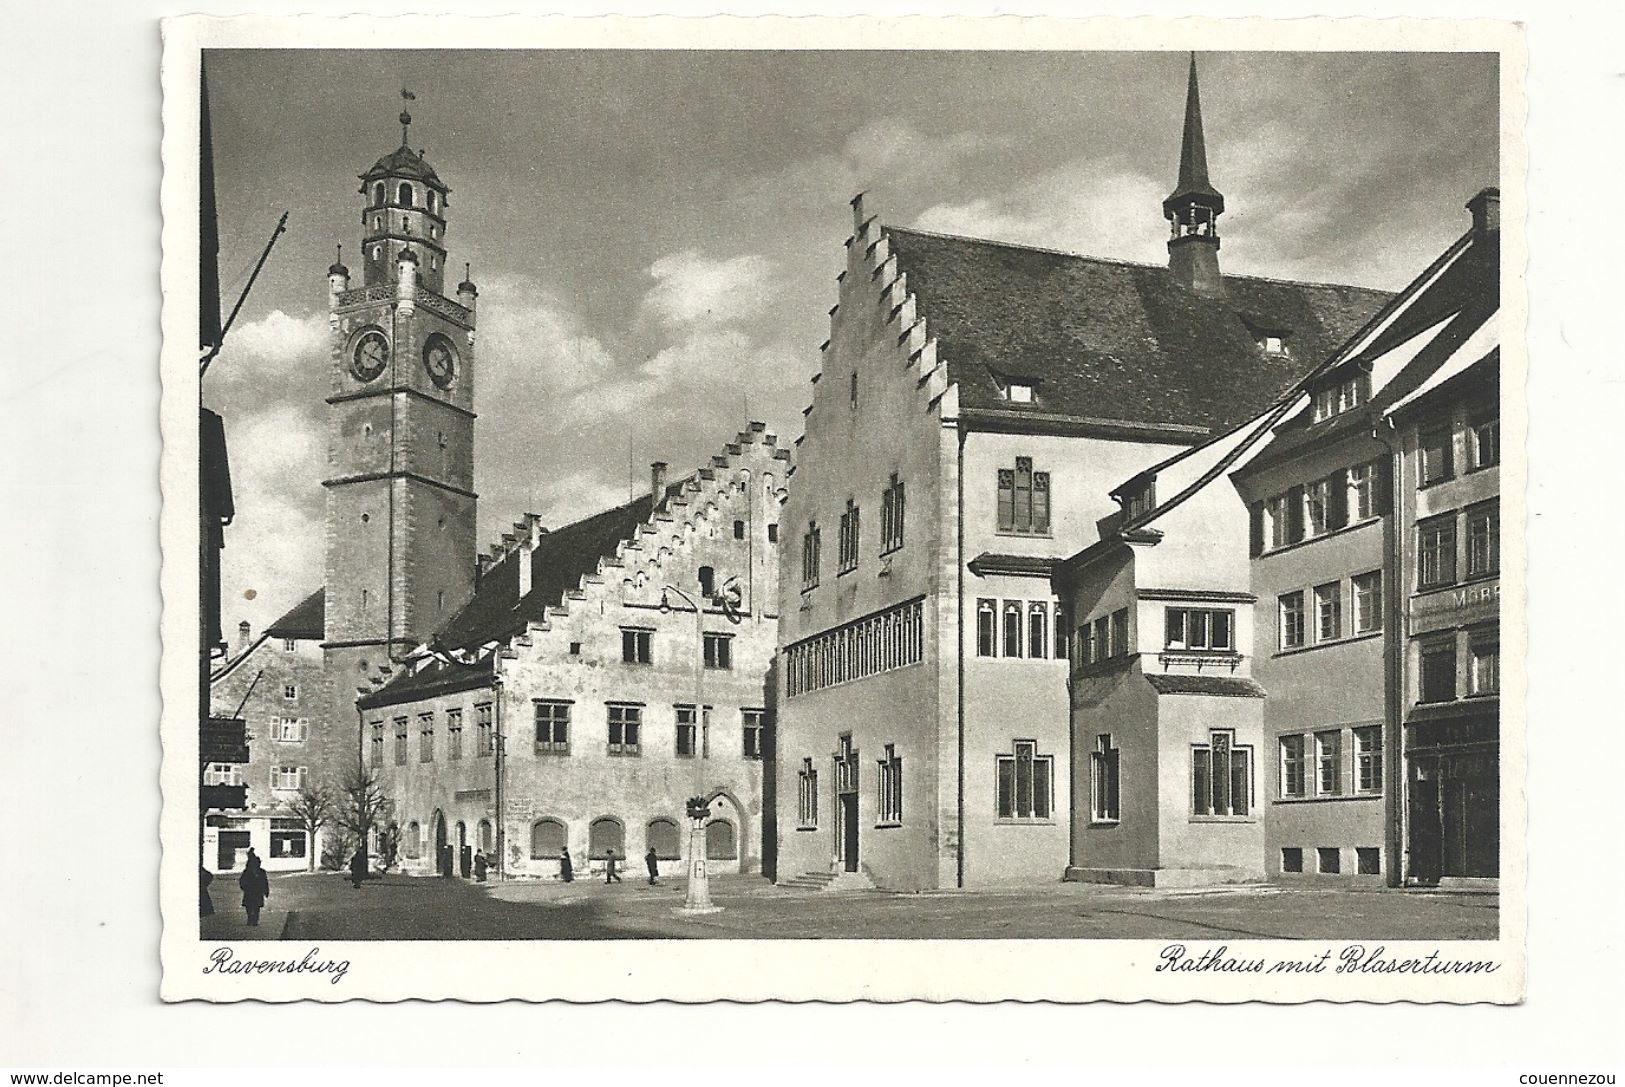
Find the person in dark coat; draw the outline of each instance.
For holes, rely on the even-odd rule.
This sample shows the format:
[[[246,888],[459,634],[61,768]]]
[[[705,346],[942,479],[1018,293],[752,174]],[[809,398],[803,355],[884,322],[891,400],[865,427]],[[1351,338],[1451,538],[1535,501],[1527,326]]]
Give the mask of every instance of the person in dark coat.
[[[213,879],[213,875],[200,865],[200,917],[211,916],[214,912],[211,896],[208,889]]]
[[[561,849],[560,860],[560,876],[563,882],[569,883],[573,881],[573,866],[568,847]]]
[[[255,851],[250,848],[244,870],[238,879],[239,886],[242,890],[242,902],[247,914],[247,922],[249,926],[257,926],[262,906],[269,897],[270,891],[267,875]]]
[[[475,852],[473,867],[475,877],[478,882],[486,882],[487,877],[488,863],[485,853],[483,851]]]
[[[349,871],[353,889],[359,889],[367,873],[367,854],[364,846],[356,850],[349,861]]]
[[[656,852],[653,846],[649,846],[644,858],[648,874],[648,881],[651,886],[656,885],[658,877],[658,860]]]
[[[613,882],[622,882],[621,878],[617,872],[615,851],[611,848],[606,848],[606,876],[605,880],[606,884]]]

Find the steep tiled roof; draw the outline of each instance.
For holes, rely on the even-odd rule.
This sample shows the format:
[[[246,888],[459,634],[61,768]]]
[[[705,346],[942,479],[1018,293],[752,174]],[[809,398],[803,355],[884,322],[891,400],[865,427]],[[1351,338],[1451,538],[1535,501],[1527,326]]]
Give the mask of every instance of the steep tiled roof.
[[[305,639],[322,639],[325,632],[325,589],[318,589],[265,629],[265,634],[271,637]]]
[[[1148,673],[1143,677],[1161,694],[1185,694],[1227,697],[1266,698],[1266,690],[1252,678],[1225,676],[1207,676],[1165,673]]]
[[[1355,332],[1391,295],[1365,288],[1226,275],[1224,298],[1204,298],[1180,284],[1165,267],[1106,260],[990,241],[885,227],[887,237],[927,327],[959,388],[961,407],[1149,424],[1200,426],[1215,434],[1252,416]],[[1038,394],[1032,406],[1005,401],[996,376],[1036,381]],[[1264,331],[1286,334],[1290,355],[1270,356],[1259,348],[1256,335]]]

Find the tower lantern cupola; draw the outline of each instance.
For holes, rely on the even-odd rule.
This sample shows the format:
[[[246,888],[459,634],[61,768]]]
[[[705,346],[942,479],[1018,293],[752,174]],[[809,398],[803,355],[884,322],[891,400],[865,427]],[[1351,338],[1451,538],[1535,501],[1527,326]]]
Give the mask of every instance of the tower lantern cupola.
[[[364,269],[364,284],[370,286],[393,281],[401,253],[411,248],[419,249],[418,278],[422,286],[440,295],[443,290],[447,250],[445,237],[450,190],[419,151],[415,151],[408,145],[410,113],[401,112],[402,146],[379,159],[361,178]]]
[[[1225,207],[1224,197],[1209,181],[1195,57],[1192,52],[1190,62],[1180,164],[1176,189],[1162,202],[1163,211],[1172,228],[1169,241],[1170,269],[1178,280],[1198,294],[1221,295],[1224,289],[1217,258],[1220,245],[1217,222]]]

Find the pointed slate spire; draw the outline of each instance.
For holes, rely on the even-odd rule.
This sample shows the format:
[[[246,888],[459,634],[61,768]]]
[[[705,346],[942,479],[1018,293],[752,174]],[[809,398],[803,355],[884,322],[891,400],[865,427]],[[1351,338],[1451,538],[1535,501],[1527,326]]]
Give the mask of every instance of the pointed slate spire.
[[[1163,203],[1165,215],[1172,219],[1178,205],[1188,203],[1200,203],[1211,208],[1215,216],[1224,210],[1224,198],[1212,185],[1209,180],[1195,55],[1192,51],[1190,58],[1186,105],[1179,171],[1176,188]]]

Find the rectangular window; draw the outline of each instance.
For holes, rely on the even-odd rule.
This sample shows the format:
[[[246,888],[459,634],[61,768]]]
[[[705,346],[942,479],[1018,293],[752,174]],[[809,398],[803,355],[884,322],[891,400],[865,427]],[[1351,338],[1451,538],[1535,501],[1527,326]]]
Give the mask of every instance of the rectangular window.
[[[298,697],[298,688],[296,684],[285,684],[283,695],[285,701],[296,701]]]
[[[463,712],[461,708],[447,710],[447,760],[460,760],[462,755]]]
[[[305,786],[308,775],[308,770],[305,766],[283,765],[274,765],[271,770],[271,787],[272,791],[291,792],[298,791]]]
[[[984,598],[978,600],[977,611],[977,655],[981,657],[994,657],[997,652],[997,638],[996,634],[997,616],[994,600]]]
[[[493,707],[489,702],[475,705],[476,731],[476,757],[488,757],[494,754]]]
[[[764,755],[764,728],[765,710],[758,708],[747,708],[742,710],[742,756],[748,759],[762,759]]]
[[[297,643],[295,639],[291,638],[284,638],[282,642],[284,652],[295,652]]]
[[[1340,849],[1333,847],[1319,847],[1317,851],[1317,871],[1321,874],[1340,874]]]
[[[1376,512],[1375,493],[1375,465],[1371,462],[1352,466],[1346,473],[1348,518],[1351,523],[1374,517]]]
[[[1048,605],[1044,602],[1029,602],[1028,607],[1028,656],[1034,659],[1045,659],[1048,655]]]
[[[642,705],[611,704],[607,707],[608,719],[608,754],[612,756],[636,756],[641,754],[641,743]]]
[[[406,765],[407,761],[408,726],[408,718],[404,716],[394,718],[395,739],[394,752],[394,764],[399,765]]]
[[[813,766],[811,758],[805,758],[799,775],[798,792],[798,812],[799,826],[804,829],[816,829],[818,821],[818,800],[817,771]]]
[[[1425,487],[1453,477],[1453,432],[1451,427],[1445,426],[1422,432],[1419,436],[1419,486]]]
[[[1331,492],[1331,479],[1321,479],[1306,485],[1303,490],[1305,535],[1311,537],[1324,534],[1330,526]]]
[[[633,628],[622,628],[623,662],[644,665],[652,664],[652,631],[647,629]]]
[[[383,722],[380,720],[371,722],[370,751],[370,765],[374,767],[382,767],[384,763],[384,751],[385,743]]]
[[[1166,608],[1165,613],[1165,648],[1184,650],[1209,650],[1230,651],[1234,649],[1234,612],[1229,609]]]
[[[996,810],[998,818],[1010,820],[1049,820],[1052,810],[1053,756],[1036,754],[1036,741],[1014,741],[1012,754],[996,756]]]
[[[1281,852],[1281,870],[1285,873],[1303,873],[1303,851],[1301,847],[1282,847]]]
[[[1107,614],[1096,618],[1093,622],[1093,635],[1097,650],[1099,659],[1104,660],[1110,659],[1114,654],[1114,648],[1111,644],[1110,637],[1110,618]]]
[[[903,816],[903,786],[901,757],[896,754],[894,745],[888,744],[883,747],[885,757],[879,760],[878,799],[879,822],[886,824],[901,824]]]
[[[840,519],[838,547],[838,572],[842,573],[849,572],[858,566],[860,535],[860,510],[849,497]]]
[[[1279,641],[1281,649],[1289,649],[1301,647],[1305,644],[1304,594],[1301,590],[1281,595],[1279,599],[1280,628]]]
[[[1466,572],[1468,577],[1485,576],[1498,573],[1499,563],[1499,514],[1498,505],[1493,504],[1469,510],[1466,515]]]
[[[1281,754],[1280,777],[1280,795],[1284,798],[1300,798],[1306,795],[1305,737],[1301,735],[1282,736],[1279,741]]]
[[[534,703],[534,754],[539,755],[568,755],[570,751],[570,729],[572,705],[569,701],[539,700]]]
[[[1121,608],[1111,614],[1111,642],[1114,656],[1121,656],[1130,652],[1129,639],[1129,612],[1127,608]]]
[[[1380,866],[1380,849],[1376,847],[1356,847],[1357,873],[1361,875],[1379,875],[1381,871]]]
[[[704,633],[704,663],[708,669],[732,669],[732,653],[731,648],[733,636],[725,633]]]
[[[1092,664],[1104,659],[1104,651],[1098,635],[1098,623],[1090,621],[1079,627],[1079,636],[1083,647],[1082,651],[1084,662]]]
[[[1418,588],[1424,588],[1453,584],[1456,580],[1456,520],[1454,514],[1418,526]]]
[[[1447,639],[1423,643],[1420,650],[1419,702],[1424,703],[1435,703],[1451,701],[1456,698],[1456,644],[1453,636]]]
[[[1329,730],[1315,733],[1316,773],[1316,794],[1320,796],[1333,796],[1342,794],[1341,730]]]
[[[1372,571],[1351,577],[1354,611],[1354,634],[1359,635],[1380,631],[1383,627],[1383,605],[1381,571]]]
[[[998,475],[997,523],[999,532],[1023,534],[1048,535],[1050,531],[1050,477],[1048,472],[1034,471],[1032,457],[1017,457],[1014,469],[999,469]]]
[[[1052,603],[1053,627],[1053,654],[1056,659],[1070,659],[1070,639],[1069,619],[1066,609],[1062,602],[1057,600]]]
[[[1499,419],[1497,415],[1487,417],[1480,415],[1470,422],[1468,431],[1470,464],[1474,471],[1498,465],[1500,460]]]
[[[1023,625],[1022,604],[1016,601],[1006,601],[1003,606],[1004,627],[1003,632],[1003,656],[1010,658],[1022,657]]]
[[[434,757],[434,717],[433,712],[420,714],[418,718],[420,745],[420,762],[432,762]]]
[[[1272,549],[1286,546],[1289,542],[1290,520],[1287,509],[1287,496],[1283,494],[1271,497],[1266,504],[1267,519],[1269,524],[1269,541]]]
[[[1234,732],[1226,730],[1215,730],[1210,733],[1209,744],[1192,746],[1192,795],[1194,816],[1245,817],[1250,812],[1252,782],[1251,747],[1234,745]]]
[[[1383,785],[1383,733],[1380,725],[1358,727],[1353,730],[1356,765],[1356,791],[1363,793],[1381,793]]]
[[[1499,645],[1498,630],[1470,634],[1469,643],[1470,650],[1468,689],[1469,695],[1483,695],[1499,693]]]
[[[678,757],[693,758],[703,747],[707,748],[704,754],[708,756],[708,741],[711,707],[705,706],[702,731],[696,719],[695,705],[690,704],[675,706],[676,726],[676,753]]]
[[[214,786],[220,785],[239,786],[244,784],[242,770],[242,764],[224,763],[211,763],[205,768],[203,784]]]
[[[301,743],[307,741],[309,723],[307,718],[299,718],[284,717],[274,719],[272,726],[272,739],[277,742],[284,743]]]
[[[1120,749],[1113,745],[1111,734],[1102,734],[1096,737],[1095,749],[1091,754],[1092,819],[1097,822],[1117,822],[1120,818]]]
[[[810,524],[803,538],[802,565],[802,581],[803,589],[809,589],[817,586],[819,582],[820,560],[820,531],[816,524]]]
[[[1324,642],[1338,639],[1342,636],[1342,602],[1340,582],[1332,582],[1315,587],[1314,591],[1317,613],[1317,642]]]
[[[882,552],[887,553],[903,546],[904,540],[905,512],[905,494],[904,483],[893,472],[888,486],[882,493]]]

